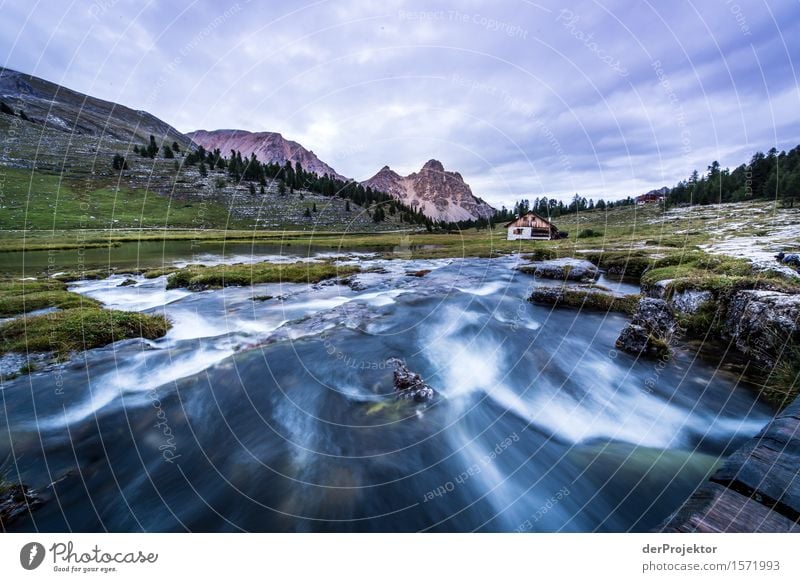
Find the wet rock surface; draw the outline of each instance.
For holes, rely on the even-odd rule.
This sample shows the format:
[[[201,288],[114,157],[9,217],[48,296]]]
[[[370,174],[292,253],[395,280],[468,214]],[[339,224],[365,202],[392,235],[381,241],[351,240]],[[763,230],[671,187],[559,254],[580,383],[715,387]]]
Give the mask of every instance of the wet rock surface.
[[[630,323],[623,329],[616,341],[617,348],[637,355],[646,352],[662,353],[668,350],[668,345],[678,326],[671,308],[664,299],[644,298],[639,303]]]
[[[662,299],[668,302],[673,308],[677,312],[690,315],[695,313],[706,303],[714,299],[713,295],[709,290],[694,289],[688,288],[681,291],[672,292],[673,279],[663,279],[649,286],[642,286],[642,290],[646,296],[657,299]]]
[[[535,303],[550,305],[558,305],[563,302],[565,291],[563,287],[541,286],[532,289],[528,300]]]
[[[10,524],[18,518],[29,513],[40,506],[43,502],[37,491],[21,484],[6,485],[0,484],[0,531],[4,531]]]
[[[773,365],[777,357],[787,342],[800,342],[800,295],[764,290],[746,290],[735,293],[730,302],[724,329],[724,334],[735,342],[738,349],[768,366]]]
[[[584,282],[594,282],[599,276],[599,269],[592,263],[586,260],[570,258],[556,259],[520,267],[521,271],[532,274],[536,277],[549,279]]]
[[[676,311],[686,314],[694,314],[705,304],[713,300],[713,296],[711,292],[707,290],[686,289],[673,295],[670,302]]]
[[[393,374],[393,383],[398,399],[403,399],[412,400],[416,402],[428,402],[434,397],[435,391],[427,384],[426,384],[420,375],[410,370],[402,360],[396,358],[392,358],[387,362],[395,367]]]
[[[368,289],[368,285],[359,280],[358,276],[352,275],[353,276],[346,277],[339,280],[339,283],[344,285],[348,287],[354,291],[359,292]]]
[[[787,253],[781,252],[776,255],[776,259],[779,263],[797,268],[800,268],[800,254],[796,253]]]

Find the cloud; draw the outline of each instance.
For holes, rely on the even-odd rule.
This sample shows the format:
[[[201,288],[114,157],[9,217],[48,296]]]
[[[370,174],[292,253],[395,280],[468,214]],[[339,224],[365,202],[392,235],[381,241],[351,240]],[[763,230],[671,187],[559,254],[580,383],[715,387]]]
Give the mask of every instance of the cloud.
[[[406,174],[434,156],[462,174],[476,193],[496,205],[511,205],[517,197],[588,195],[616,198],[674,182],[717,158],[723,165],[738,165],[756,149],[787,148],[799,143],[797,72],[791,56],[800,54],[800,15],[793,0],[764,3],[689,3],[658,5],[626,0],[531,3],[523,0],[500,3],[342,0],[299,3],[202,0],[183,6],[117,0],[65,3],[49,0],[28,7],[4,5],[0,30],[0,59],[8,66],[157,115],[181,130],[227,128],[278,131],[310,148],[344,174],[363,180],[387,164]]]

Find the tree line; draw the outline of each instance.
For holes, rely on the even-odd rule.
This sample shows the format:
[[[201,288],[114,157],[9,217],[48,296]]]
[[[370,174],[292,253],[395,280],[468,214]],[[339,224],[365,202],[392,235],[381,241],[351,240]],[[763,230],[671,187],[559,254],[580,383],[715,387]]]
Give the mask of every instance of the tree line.
[[[765,154],[757,151],[747,163],[743,163],[732,170],[720,167],[719,162],[713,161],[702,175],[696,170],[686,179],[671,188],[666,198],[667,205],[690,204],[708,205],[716,203],[737,202],[753,199],[763,199],[781,202],[784,206],[793,207],[800,194],[800,144],[789,151],[778,152],[776,148],[772,148]]]
[[[800,144],[787,152],[772,148],[765,154],[757,151],[747,163],[743,163],[732,170],[720,167],[719,161],[713,161],[702,175],[695,169],[687,179],[669,188],[665,198],[665,205],[669,207],[681,205],[703,205],[761,199],[780,201],[784,206],[793,207],[800,195]],[[635,199],[631,197],[613,201],[587,199],[576,193],[568,203],[544,196],[535,198],[532,203],[527,198],[516,202],[513,209],[507,209],[504,205],[493,217],[492,222],[509,222],[531,210],[546,218],[556,218],[562,215],[597,210],[603,210],[635,204]]]
[[[211,171],[226,175],[233,184],[247,183],[251,195],[256,193],[255,183],[260,185],[259,193],[264,194],[266,185],[274,185],[279,195],[310,192],[329,197],[338,197],[345,200],[345,210],[349,212],[351,202],[367,209],[375,222],[383,222],[389,217],[395,217],[401,223],[424,226],[430,231],[443,228],[455,228],[456,224],[434,221],[424,215],[419,208],[405,205],[390,195],[352,181],[345,181],[325,174],[321,176],[305,170],[299,160],[293,163],[287,160],[283,164],[259,161],[253,153],[250,157],[242,156],[241,151],[231,150],[227,157],[218,149],[209,152],[201,145],[195,150],[186,151],[183,161],[184,166],[197,166],[200,176],[207,177]],[[148,144],[134,146],[133,151],[143,157],[156,158],[160,152],[162,157],[171,158],[180,151],[178,144],[158,146],[155,137],[151,135]],[[126,159],[116,154],[112,165],[117,171],[127,167]]]

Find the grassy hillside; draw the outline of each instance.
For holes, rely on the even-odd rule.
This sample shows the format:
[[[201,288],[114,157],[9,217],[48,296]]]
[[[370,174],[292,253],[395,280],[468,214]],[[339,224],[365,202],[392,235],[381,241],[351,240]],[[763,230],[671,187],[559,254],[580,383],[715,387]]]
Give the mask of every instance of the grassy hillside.
[[[71,133],[0,112],[0,135],[5,140],[0,155],[0,230],[127,229],[131,228],[262,229],[387,231],[397,228],[398,222],[390,216],[384,223],[375,224],[369,211],[351,202],[348,209],[345,200],[298,191],[281,195],[276,184],[268,184],[262,193],[259,186],[253,194],[248,183],[234,183],[222,170],[211,170],[203,177],[198,167],[183,165],[185,150],[181,150],[173,159],[158,156],[154,159],[136,154],[131,150],[138,142]],[[114,154],[125,156],[127,168],[120,171],[112,168]]]
[[[7,230],[67,230],[79,228],[96,229],[121,228],[190,228],[202,220],[217,225],[246,226],[246,221],[239,219],[230,219],[228,210],[219,202],[200,203],[187,200],[176,200],[144,190],[121,186],[95,187],[97,182],[88,187],[79,182],[48,173],[19,169],[6,169],[5,176],[0,229]]]

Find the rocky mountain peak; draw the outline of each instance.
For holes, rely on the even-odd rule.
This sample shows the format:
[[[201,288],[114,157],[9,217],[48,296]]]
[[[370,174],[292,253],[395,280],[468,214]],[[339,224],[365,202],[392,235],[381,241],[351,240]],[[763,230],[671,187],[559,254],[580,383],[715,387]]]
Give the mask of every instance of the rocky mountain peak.
[[[385,166],[376,174],[361,184],[385,192],[396,198],[408,206],[417,208],[432,219],[452,222],[490,217],[495,213],[493,208],[473,195],[469,185],[465,183],[459,173],[446,171],[440,161],[432,159],[424,164],[420,171],[404,177]]]
[[[439,161],[435,159],[431,159],[426,162],[422,168],[422,171],[430,171],[439,172],[443,173],[445,171],[443,164]]]
[[[253,153],[261,163],[275,163],[282,164],[288,161],[294,163],[299,161],[306,171],[313,172],[320,176],[326,175],[343,180],[348,180],[315,155],[313,151],[307,149],[297,142],[286,139],[279,132],[251,132],[243,130],[220,129],[211,131],[203,130],[194,131],[187,134],[194,142],[210,151],[218,148],[226,155],[232,150],[240,151],[243,157],[250,157]]]

